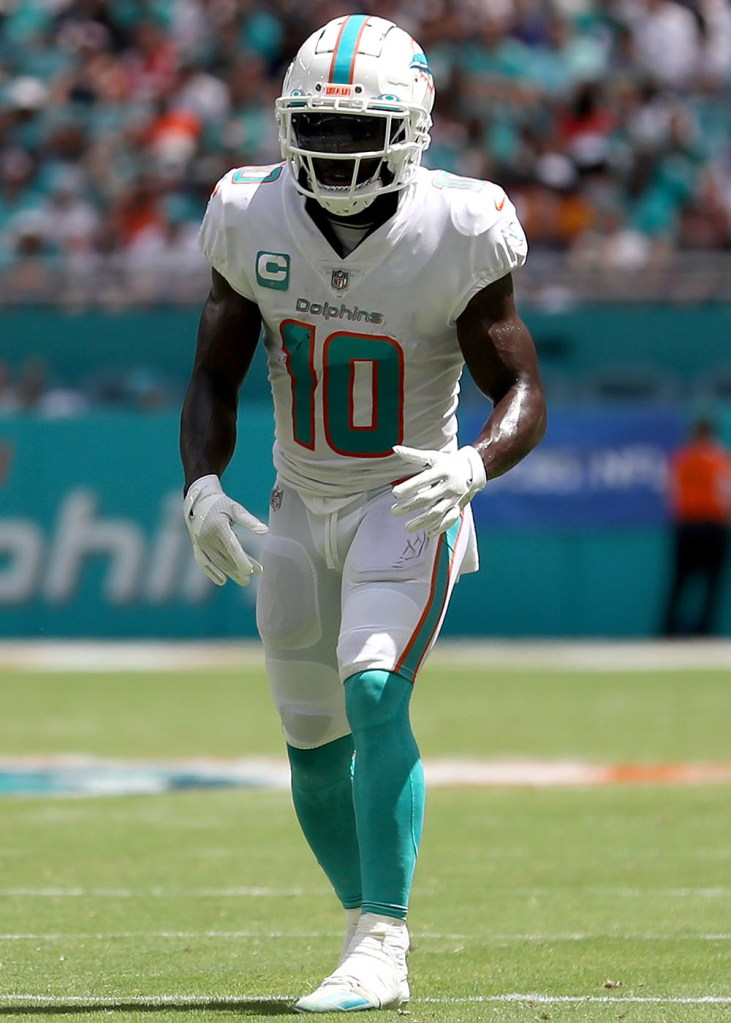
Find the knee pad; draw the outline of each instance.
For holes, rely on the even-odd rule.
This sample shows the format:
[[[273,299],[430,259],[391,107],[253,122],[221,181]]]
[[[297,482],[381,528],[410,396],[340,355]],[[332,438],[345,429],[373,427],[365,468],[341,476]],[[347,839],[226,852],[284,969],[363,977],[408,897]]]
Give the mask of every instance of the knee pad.
[[[322,635],[322,626],[315,569],[305,549],[297,542],[280,537],[269,537],[265,543],[261,557],[263,571],[258,583],[256,621],[259,633],[265,646],[273,650],[294,650],[309,647],[318,642]]]
[[[367,729],[384,726],[401,715],[408,712],[408,707],[413,689],[412,684],[403,676],[390,672],[378,670],[370,670],[357,673],[348,678],[344,685],[346,714],[351,729],[354,733]]]
[[[343,687],[335,667],[317,663],[298,660],[281,660],[268,655],[266,659],[267,672],[272,696],[280,717],[286,741],[290,746],[300,749],[310,749],[324,745],[342,737],[350,732],[346,714]]]

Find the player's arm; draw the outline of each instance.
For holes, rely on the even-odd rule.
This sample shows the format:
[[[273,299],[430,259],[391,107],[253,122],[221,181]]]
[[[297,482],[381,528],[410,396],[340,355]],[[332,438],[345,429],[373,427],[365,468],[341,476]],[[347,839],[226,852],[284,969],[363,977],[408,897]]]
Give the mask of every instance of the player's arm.
[[[219,480],[232,456],[236,445],[239,390],[249,368],[257,345],[261,326],[261,315],[257,306],[233,290],[222,275],[213,269],[211,288],[200,317],[193,370],[186,393],[181,416],[180,449],[185,478],[184,512],[197,562],[215,583],[222,586],[228,576],[241,585],[246,585],[251,575],[261,570],[261,566],[244,552],[232,527],[236,522],[257,533],[266,532],[267,527],[224,493]]]
[[[514,303],[512,276],[508,274],[475,294],[457,321],[458,340],[468,369],[478,387],[493,403],[493,408],[477,439],[472,444],[479,454],[488,479],[500,476],[524,458],[543,438],[546,427],[546,407],[533,340]]]
[[[185,490],[197,479],[208,474],[222,475],[232,456],[236,445],[236,422],[239,391],[255,353],[261,326],[261,316],[257,306],[236,292],[216,270],[212,270],[211,287],[200,317],[194,363],[182,410],[180,440],[180,447],[185,476]]]
[[[433,537],[457,523],[463,509],[486,484],[487,479],[501,475],[522,459],[542,440],[546,424],[546,409],[534,345],[530,333],[515,309],[511,278],[509,274],[476,293],[457,320],[457,336],[466,364],[478,387],[493,403],[492,411],[476,440],[454,452],[423,451],[396,445],[394,451],[421,471],[392,489],[397,503],[391,508],[396,516],[417,512],[405,525],[410,532],[423,530]]]

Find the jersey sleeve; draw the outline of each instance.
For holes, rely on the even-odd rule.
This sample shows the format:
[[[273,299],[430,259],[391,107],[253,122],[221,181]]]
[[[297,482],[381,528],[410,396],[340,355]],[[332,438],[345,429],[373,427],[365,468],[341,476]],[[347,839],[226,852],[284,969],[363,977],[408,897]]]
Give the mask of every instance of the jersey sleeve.
[[[484,196],[480,193],[471,197],[470,237],[463,240],[467,243],[462,262],[462,289],[450,317],[451,321],[455,322],[474,295],[485,287],[521,267],[527,261],[528,243],[514,206],[502,190],[492,185]],[[482,208],[476,209],[478,199]]]
[[[236,229],[233,224],[234,203],[231,193],[231,171],[217,183],[209,200],[199,233],[199,243],[203,256],[214,269],[223,276],[234,290],[251,301],[255,301],[254,292],[243,268],[242,261],[238,256],[238,247],[234,233]]]

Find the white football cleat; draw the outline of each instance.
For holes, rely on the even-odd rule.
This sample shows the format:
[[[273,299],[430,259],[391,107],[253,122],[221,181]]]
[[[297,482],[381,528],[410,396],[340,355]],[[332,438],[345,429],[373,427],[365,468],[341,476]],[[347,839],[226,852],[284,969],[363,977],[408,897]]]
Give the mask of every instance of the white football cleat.
[[[409,950],[409,935],[405,921],[377,914],[363,913],[360,918],[350,943],[349,951],[334,972],[311,994],[300,999],[294,1006],[298,1012],[342,1012],[397,1008],[410,999],[406,958]]]

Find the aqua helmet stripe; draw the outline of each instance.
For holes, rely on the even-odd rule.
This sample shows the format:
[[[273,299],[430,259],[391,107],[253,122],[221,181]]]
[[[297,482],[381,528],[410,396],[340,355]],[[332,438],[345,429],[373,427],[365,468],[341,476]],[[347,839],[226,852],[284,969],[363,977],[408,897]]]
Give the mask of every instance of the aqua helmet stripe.
[[[341,27],[333,55],[330,70],[330,81],[334,84],[351,84],[353,78],[356,53],[362,32],[369,18],[365,15],[349,16]]]

